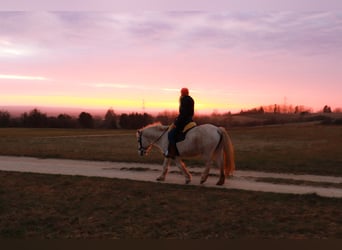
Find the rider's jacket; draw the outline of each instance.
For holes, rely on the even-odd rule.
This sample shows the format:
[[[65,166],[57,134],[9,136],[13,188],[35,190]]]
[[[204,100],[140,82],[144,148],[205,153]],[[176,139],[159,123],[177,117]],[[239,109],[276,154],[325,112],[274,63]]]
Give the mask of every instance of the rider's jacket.
[[[177,118],[175,119],[174,124],[175,125],[177,130],[179,131],[183,130],[183,129],[187,123],[191,122],[194,114],[194,101],[192,97],[187,95],[186,96],[182,96],[180,99],[179,114]]]

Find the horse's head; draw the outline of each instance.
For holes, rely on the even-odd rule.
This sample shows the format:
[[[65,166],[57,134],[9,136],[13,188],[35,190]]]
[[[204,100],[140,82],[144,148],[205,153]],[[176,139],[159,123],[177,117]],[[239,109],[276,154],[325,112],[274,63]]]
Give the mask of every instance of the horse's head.
[[[138,153],[140,156],[147,155],[150,150],[152,146],[152,144],[148,141],[146,137],[143,133],[143,129],[139,129],[136,134],[138,145]]]
[[[138,144],[138,151],[139,155],[143,156],[148,154],[154,144],[157,144],[162,137],[164,135],[165,135],[168,129],[168,126],[163,126],[159,123],[155,123],[150,125],[149,125],[141,129],[137,130],[136,136]]]

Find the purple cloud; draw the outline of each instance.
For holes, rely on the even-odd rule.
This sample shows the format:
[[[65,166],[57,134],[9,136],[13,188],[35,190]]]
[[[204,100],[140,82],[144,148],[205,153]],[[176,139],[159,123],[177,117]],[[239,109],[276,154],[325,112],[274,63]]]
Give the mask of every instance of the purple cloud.
[[[192,49],[203,50],[209,49],[234,50],[247,53],[254,52],[283,52],[308,55],[342,52],[342,12],[258,12],[249,11],[245,12],[151,12],[129,13],[91,12],[0,12],[0,56],[5,51],[10,52],[15,50],[15,46],[29,46],[33,49],[40,50],[59,56],[64,54],[101,53],[115,52],[126,53],[139,53],[139,50],[151,48],[155,51],[179,50],[185,52]]]

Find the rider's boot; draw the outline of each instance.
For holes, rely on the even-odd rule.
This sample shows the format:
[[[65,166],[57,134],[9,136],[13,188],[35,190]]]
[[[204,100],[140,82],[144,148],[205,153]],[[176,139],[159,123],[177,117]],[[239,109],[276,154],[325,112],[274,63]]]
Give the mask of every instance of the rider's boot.
[[[169,143],[168,149],[165,154],[165,157],[174,159],[175,158],[177,154],[176,145],[175,145],[171,143]]]

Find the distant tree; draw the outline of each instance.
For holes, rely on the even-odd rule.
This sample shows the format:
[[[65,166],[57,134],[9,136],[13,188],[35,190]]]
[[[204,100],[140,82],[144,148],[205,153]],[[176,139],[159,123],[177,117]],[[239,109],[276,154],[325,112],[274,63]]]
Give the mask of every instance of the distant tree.
[[[79,123],[82,128],[93,128],[94,126],[94,122],[93,118],[91,114],[86,112],[81,112],[79,116],[78,121]]]
[[[294,113],[297,114],[299,113],[299,108],[300,107],[296,106],[295,107]]]
[[[292,105],[289,105],[288,108],[288,113],[294,113],[294,109]]]
[[[129,121],[128,114],[124,113],[123,112],[120,116],[119,120],[119,124],[120,128],[128,128],[129,126]]]
[[[342,113],[342,108],[335,108],[334,111],[334,113]]]
[[[142,123],[138,125],[140,126],[137,128],[140,128],[149,124],[153,123],[154,120],[152,115],[145,113],[144,113],[142,117]]]
[[[275,103],[273,113],[276,113],[274,114],[279,113],[280,113],[280,106],[276,104]]]
[[[110,129],[116,129],[118,127],[117,124],[117,116],[114,111],[113,109],[109,109],[106,114],[105,116],[104,123],[104,127]]]
[[[166,110],[165,111],[158,113],[156,117],[155,116],[155,121],[160,122],[165,125],[168,125],[172,123],[177,116],[177,112],[170,112]]]
[[[59,114],[57,117],[57,121],[58,127],[63,128],[75,128],[77,123],[76,119],[67,114]]]
[[[10,125],[10,121],[11,117],[9,113],[10,112],[4,111],[0,111],[0,127],[8,127]]]
[[[299,105],[297,105],[295,108],[295,109],[294,113],[297,114],[308,114],[312,112],[312,108],[306,107],[302,105],[297,106]]]
[[[24,127],[31,127],[38,128],[47,127],[48,125],[48,119],[46,115],[37,109],[36,108],[34,109],[28,113],[25,112],[21,117],[21,120]]]
[[[325,105],[323,109],[323,113],[331,113],[332,111],[331,112],[331,107],[326,105]]]
[[[136,113],[127,114],[123,113],[125,114],[121,114],[119,121],[120,127],[126,129],[137,129],[147,125],[153,122],[153,117],[150,115],[146,113],[142,114]]]
[[[246,111],[241,110],[240,113],[241,114],[264,114],[265,112],[263,107],[261,106],[260,108],[256,108],[250,109]],[[212,114],[212,116],[215,116],[215,114]]]

